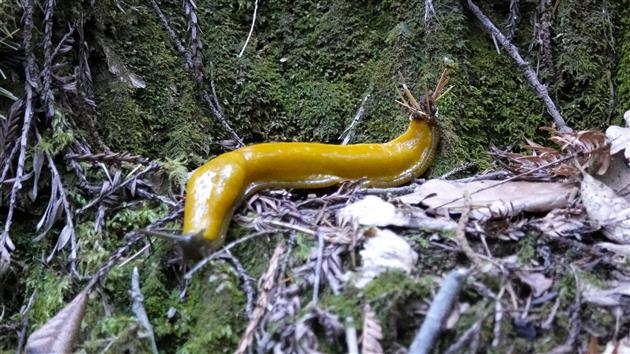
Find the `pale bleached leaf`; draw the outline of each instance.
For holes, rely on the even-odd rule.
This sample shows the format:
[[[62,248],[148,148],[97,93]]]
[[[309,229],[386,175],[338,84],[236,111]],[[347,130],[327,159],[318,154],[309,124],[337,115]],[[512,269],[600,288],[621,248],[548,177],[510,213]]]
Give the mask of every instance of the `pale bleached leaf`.
[[[575,237],[580,239],[582,234],[592,231],[590,224],[587,219],[585,212],[580,209],[555,209],[550,212],[543,218],[531,221],[530,225],[544,234],[553,237]]]
[[[630,128],[626,127],[614,126],[614,125],[607,128],[606,132],[606,136],[611,145],[610,153],[613,154],[623,151],[626,159],[630,159]]]
[[[622,245],[614,243],[606,242],[600,242],[595,244],[595,247],[607,250],[612,252],[618,255],[623,257],[630,258],[630,244],[622,244]]]
[[[615,340],[612,340],[607,343],[605,348],[602,354],[630,354],[630,339],[627,337],[619,341]]]
[[[30,196],[33,201],[37,198],[39,186],[39,181],[44,161],[44,152],[34,152],[33,155],[33,171],[34,175],[33,184],[33,188]]]
[[[57,251],[65,247],[69,240],[74,237],[74,229],[68,224],[66,224],[59,235],[57,242],[47,259],[47,262],[50,262],[56,252]]]
[[[553,283],[552,279],[545,276],[541,273],[519,272],[517,274],[520,280],[524,283],[528,285],[532,291],[533,297],[539,297],[552,287]]]
[[[600,306],[620,306],[622,302],[622,298],[626,298],[630,297],[630,282],[624,282],[620,283],[612,282],[607,289],[601,289],[589,283],[584,282],[581,286],[582,295],[585,301]]]
[[[617,153],[611,157],[610,165],[607,171],[604,175],[598,176],[596,178],[615,191],[620,196],[630,202],[630,169],[624,159],[623,154]]]
[[[360,252],[362,264],[359,270],[357,279],[355,279],[355,286],[361,288],[365,286],[373,279],[385,271],[394,269],[401,270],[407,273],[411,272],[417,260],[418,256],[405,239],[388,230],[377,230],[375,236],[368,238],[364,245],[364,249]]]
[[[594,178],[587,173],[583,173],[583,178],[580,191],[582,202],[590,220],[603,227],[602,231],[607,238],[619,243],[630,243],[630,203],[623,198],[619,196],[609,187],[602,182]]]
[[[117,76],[120,80],[126,84],[131,88],[143,88],[147,86],[143,78],[139,75],[131,72],[123,62],[116,52],[110,47],[104,43],[101,43],[106,59],[109,70],[113,75]]]
[[[72,353],[73,345],[77,337],[83,317],[88,297],[88,289],[86,288],[74,298],[74,299],[52,318],[29,336],[26,346],[26,352],[30,354],[57,353]]]
[[[366,303],[363,308],[363,325],[361,342],[362,354],[382,354],[383,350],[380,341],[383,337],[382,330],[374,312],[371,308],[369,304]]]
[[[425,212],[421,209],[416,207],[397,207],[392,204],[387,202],[376,196],[368,196],[363,199],[347,206],[343,208],[338,212],[337,217],[340,222],[347,220],[354,220],[361,225],[370,226],[393,226],[417,228],[427,230],[454,231],[457,227],[457,223],[449,219],[440,219],[427,216]]]
[[[420,203],[434,210],[438,215],[446,211],[461,212],[465,207],[464,193],[468,192],[471,197],[471,218],[481,220],[514,216],[524,211],[533,212],[544,212],[559,208],[566,207],[575,188],[572,184],[562,183],[515,181],[506,182],[490,181],[478,181],[463,183],[452,181],[433,179],[417,187],[413,193],[396,198],[408,204],[416,204]]]
[[[38,241],[44,238],[48,232],[53,226],[56,220],[58,220],[61,214],[62,210],[62,205],[63,201],[57,197],[56,191],[53,195],[51,192],[51,197],[48,205],[42,217],[38,223],[36,229],[39,233],[34,240]]]
[[[133,88],[145,88],[146,84],[143,78],[140,76],[136,74],[131,73],[128,75],[129,83]]]

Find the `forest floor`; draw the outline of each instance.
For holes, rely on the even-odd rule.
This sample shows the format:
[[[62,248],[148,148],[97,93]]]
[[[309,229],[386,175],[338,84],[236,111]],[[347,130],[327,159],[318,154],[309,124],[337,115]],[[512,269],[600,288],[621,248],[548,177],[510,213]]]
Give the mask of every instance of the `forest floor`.
[[[630,11],[624,3],[591,1],[487,2],[479,9],[473,1],[366,1],[361,7],[351,2],[283,1],[268,3],[220,0],[206,5],[190,1],[106,1],[78,3],[24,0],[19,4],[0,3],[0,353],[147,353],[587,353],[624,353],[629,351],[630,245],[630,137]],[[424,113],[409,90],[418,93],[440,81],[434,91],[442,144],[427,177],[394,188],[366,188],[363,179],[320,190],[264,190],[246,199],[236,210],[224,246],[200,261],[187,257],[180,238],[189,172],[212,156],[261,141],[313,141],[343,144],[386,141],[402,131],[406,115]]]

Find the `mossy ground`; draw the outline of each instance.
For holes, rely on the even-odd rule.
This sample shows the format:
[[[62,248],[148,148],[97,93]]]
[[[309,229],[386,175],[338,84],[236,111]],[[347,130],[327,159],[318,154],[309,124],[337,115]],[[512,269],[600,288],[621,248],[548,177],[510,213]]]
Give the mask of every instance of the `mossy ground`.
[[[248,143],[276,140],[338,142],[338,137],[348,125],[366,93],[371,92],[361,123],[356,127],[356,142],[384,142],[401,132],[406,123],[406,111],[395,103],[400,74],[416,94],[434,84],[444,66],[450,68],[453,90],[439,103],[442,137],[441,152],[431,173],[436,176],[470,160],[484,168],[489,166],[488,146],[518,146],[526,139],[545,140],[538,130],[552,121],[505,51],[498,54],[493,43],[459,0],[435,1],[437,16],[424,23],[423,1],[341,1],[321,2],[308,0],[260,2],[254,35],[242,57],[237,57],[249,29],[254,2],[222,0],[198,4],[206,75],[216,81],[219,99],[230,123]],[[83,11],[89,19],[90,62],[93,72],[99,134],[114,151],[127,151],[157,159],[181,158],[192,168],[222,149],[216,142],[226,137],[201,100],[181,57],[173,50],[169,36],[145,1],[116,2],[112,0],[62,6],[56,15],[59,28]],[[194,277],[184,301],[180,301],[175,272],[164,261],[172,257],[168,243],[156,242],[145,256],[114,269],[88,307],[80,351],[91,352],[112,342],[112,350],[147,351],[148,341],[136,337],[140,330],[130,311],[129,283],[132,266],[139,266],[146,308],[163,352],[230,352],[247,323],[242,313],[244,297],[237,287],[237,278],[229,268],[218,263]],[[540,63],[532,27],[536,3],[521,2],[522,16],[514,43],[539,72],[570,125],[576,128],[605,128],[608,122],[619,123],[622,112],[630,108],[630,12],[623,2],[571,1],[559,1],[553,9],[553,68]],[[2,291],[2,300],[14,320],[32,292],[38,294],[29,315],[31,329],[40,326],[82,288],[67,276],[67,264],[41,262],[51,247],[50,240],[30,246],[35,217],[27,214],[13,229],[18,249],[26,250],[17,257],[26,263],[21,273],[8,275],[16,284],[11,291]],[[102,233],[94,233],[91,221],[83,220],[76,226],[80,247],[79,266],[81,274],[91,274],[122,241],[123,230],[143,225],[165,212],[163,206],[145,205],[117,214]],[[361,296],[372,302],[387,329],[387,309],[378,302],[392,285],[409,284],[399,291],[405,296],[424,296],[428,287],[396,274],[387,274]],[[145,79],[146,88],[131,89],[108,71],[103,46],[114,51],[130,71]],[[259,276],[265,268],[270,249],[244,246],[236,253],[252,276]],[[353,313],[359,322],[360,301],[347,291],[337,297],[325,293],[321,303],[338,311]],[[509,11],[506,1],[493,1],[483,10],[502,27]],[[186,26],[177,3],[163,3],[163,10],[173,21],[173,26],[183,37]],[[5,24],[18,28],[14,13],[0,5],[0,18],[14,18]],[[3,352],[15,343],[15,337],[5,337],[0,343]],[[526,242],[520,257],[530,258],[532,245]],[[166,316],[170,308],[176,309],[173,319]]]

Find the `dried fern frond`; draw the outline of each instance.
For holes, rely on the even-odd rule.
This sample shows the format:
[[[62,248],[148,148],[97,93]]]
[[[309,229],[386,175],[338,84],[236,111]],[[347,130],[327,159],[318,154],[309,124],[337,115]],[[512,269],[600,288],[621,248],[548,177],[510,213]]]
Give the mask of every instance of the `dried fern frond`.
[[[523,148],[532,151],[529,155],[504,151],[494,148],[491,153],[505,160],[507,169],[519,174],[532,171],[529,177],[548,180],[557,177],[569,177],[578,175],[581,167],[600,175],[605,173],[610,163],[610,146],[603,131],[588,130],[573,132],[561,132],[551,128],[542,128],[553,135],[548,139],[561,146],[559,149],[543,146],[527,139],[527,144]],[[573,155],[575,159],[566,158]],[[538,169],[544,166],[550,166],[543,169]]]
[[[586,130],[574,132],[562,132],[550,130],[554,134],[550,140],[560,145],[563,152],[569,152],[578,155],[578,160],[582,167],[599,175],[604,174],[610,165],[610,145],[604,132],[596,130]]]

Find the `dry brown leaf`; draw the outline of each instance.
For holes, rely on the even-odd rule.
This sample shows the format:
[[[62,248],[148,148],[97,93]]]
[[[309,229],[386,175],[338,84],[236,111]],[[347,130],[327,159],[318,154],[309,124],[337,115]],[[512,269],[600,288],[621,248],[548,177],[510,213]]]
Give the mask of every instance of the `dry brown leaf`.
[[[26,352],[30,354],[57,353],[72,353],[72,348],[78,334],[83,316],[88,297],[88,288],[86,288],[74,298],[74,299],[52,318],[29,336],[26,347]]]
[[[602,226],[604,235],[608,238],[619,243],[630,243],[630,203],[623,198],[619,196],[608,186],[592,177],[588,173],[584,173],[580,191],[583,204],[590,220]]]
[[[600,354],[598,342],[598,338],[594,336],[591,336],[589,341],[587,350],[586,354]]]
[[[381,346],[380,341],[383,337],[381,326],[379,324],[375,314],[367,302],[363,308],[363,324],[361,344],[362,354],[382,354],[383,350]]]
[[[506,167],[513,172],[518,174],[527,173],[529,177],[533,177],[539,179],[549,179],[555,176],[562,176],[564,177],[576,174],[577,170],[567,163],[561,163],[544,168],[535,172],[530,172],[536,169],[550,164],[565,157],[556,149],[540,145],[527,139],[527,145],[523,147],[531,151],[531,155],[528,155],[501,150],[497,148],[492,148],[491,153],[496,156],[504,159],[507,163]]]
[[[460,212],[464,207],[464,191],[470,193],[472,210],[470,216],[472,218],[482,220],[493,218],[508,217],[516,215],[523,211],[536,212],[545,212],[557,208],[567,207],[574,188],[572,184],[560,183],[514,181],[505,183],[494,181],[478,181],[466,183],[434,179],[421,185],[411,194],[399,197],[397,199],[410,204],[420,203],[435,210],[439,214],[445,211]]]
[[[426,230],[455,231],[457,223],[449,219],[438,219],[427,216],[422,209],[414,207],[397,207],[392,204],[387,202],[376,196],[368,196],[363,199],[347,206],[340,210],[337,217],[340,222],[353,219],[361,225],[370,226],[395,226],[417,228]]]
[[[539,297],[552,287],[554,281],[550,278],[546,277],[541,273],[519,272],[517,275],[521,281],[529,286],[532,291],[533,297]]]
[[[582,130],[584,131],[564,132],[551,131],[556,134],[549,139],[560,145],[562,151],[573,153],[578,153],[580,165],[598,175],[604,174],[608,168],[610,161],[610,145],[604,133],[598,130]]]
[[[550,140],[561,146],[560,150],[543,146],[529,140],[524,148],[531,151],[531,155],[503,151],[496,148],[492,149],[492,153],[506,161],[506,167],[516,173],[528,173],[527,177],[547,180],[556,176],[566,177],[578,175],[579,171],[572,161],[565,159],[569,156],[576,156],[580,165],[588,170],[600,175],[606,172],[610,159],[610,146],[603,132],[595,130],[586,130],[574,132],[560,132],[552,128],[543,128],[552,134]]]

